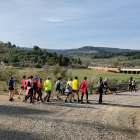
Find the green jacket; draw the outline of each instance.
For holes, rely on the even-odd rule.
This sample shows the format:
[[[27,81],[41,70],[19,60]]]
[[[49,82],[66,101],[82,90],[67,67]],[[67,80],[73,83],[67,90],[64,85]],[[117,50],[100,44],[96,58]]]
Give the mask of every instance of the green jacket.
[[[46,91],[51,90],[51,81],[48,79],[45,81],[46,85],[45,89]]]

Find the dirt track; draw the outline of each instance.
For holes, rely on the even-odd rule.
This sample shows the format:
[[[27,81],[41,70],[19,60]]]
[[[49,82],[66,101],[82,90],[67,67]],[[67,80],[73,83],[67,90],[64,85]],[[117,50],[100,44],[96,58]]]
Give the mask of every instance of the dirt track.
[[[70,139],[75,140],[73,139],[82,140],[88,139],[99,140],[119,140],[121,139],[126,140],[130,139],[136,140],[140,139],[139,135],[140,123],[140,93],[138,90],[136,93],[126,92],[120,93],[117,95],[103,95],[103,104],[98,104],[98,95],[90,95],[89,97],[91,104],[81,104],[76,102],[74,103],[65,103],[64,100],[59,102],[56,98],[50,100],[52,102],[43,104],[38,102],[34,105],[28,103],[24,103],[15,96],[15,102],[8,102],[8,95],[0,95],[0,140],[21,140],[19,139],[26,140],[38,140],[59,139],[63,140]]]

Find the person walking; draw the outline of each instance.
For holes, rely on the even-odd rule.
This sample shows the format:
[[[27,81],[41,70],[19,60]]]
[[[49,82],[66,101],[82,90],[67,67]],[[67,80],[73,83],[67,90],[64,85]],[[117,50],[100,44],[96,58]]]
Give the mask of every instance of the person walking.
[[[79,98],[79,94],[78,91],[79,93],[78,86],[78,77],[74,77],[76,78],[72,81],[72,97],[74,98],[74,94],[76,93],[77,95],[78,102],[80,102]],[[77,102],[77,100],[74,99],[75,102],[76,100]]]
[[[49,76],[48,75],[47,79],[44,84],[45,88],[45,90],[47,94],[44,99],[45,101],[47,98],[47,102],[50,102],[51,88],[51,80],[50,82],[51,77]]]
[[[27,102],[27,99],[30,98],[30,103],[32,103],[33,92],[32,85],[33,87],[33,82],[31,78],[31,76],[29,76],[28,79],[27,83],[27,87],[25,99],[24,101]]]
[[[135,79],[132,80],[132,85],[131,92],[134,91],[136,92],[135,85]]]
[[[42,88],[44,90],[42,82],[42,79],[40,77],[39,82],[39,88],[41,95],[42,98]],[[39,101],[39,96],[38,94],[37,101]]]
[[[22,92],[24,89],[24,85],[26,81],[26,76],[23,76],[23,79],[21,83],[21,87],[18,97],[19,100],[20,98],[20,96]]]
[[[87,77],[84,77],[84,80],[82,81],[80,86],[82,95],[81,96],[81,104],[85,103],[83,101],[84,92],[85,94],[86,92],[86,99],[87,103],[91,103],[88,101],[88,97],[87,84]]]
[[[33,92],[32,103],[34,104],[35,101],[34,101],[36,94],[37,92],[39,96],[42,103],[45,103],[42,98],[41,95],[39,88],[39,83],[38,78],[37,76],[34,80],[33,85]]]
[[[99,104],[103,103],[102,102],[102,97],[103,89],[104,85],[101,78],[99,80],[98,86],[97,84],[99,95]]]
[[[8,86],[9,92],[9,101],[14,101],[13,96],[14,98],[15,90],[14,77],[15,76],[11,76],[9,80]]]
[[[105,95],[106,95],[107,90],[109,86],[108,79],[109,78],[105,78],[104,82],[103,85],[104,83]],[[102,80],[102,78],[98,79],[101,80]]]
[[[129,91],[132,91],[132,79],[133,81],[132,75],[129,80]]]
[[[69,78],[68,82],[67,83],[65,93],[67,93],[67,95],[65,101],[66,102],[67,102],[67,98],[70,98],[70,103],[72,103],[71,98],[72,100],[72,78]]]
[[[62,83],[62,79],[63,78],[59,77],[57,82],[56,83],[55,88],[56,86],[56,91],[58,91],[57,99],[58,97],[59,101],[61,98],[60,97],[62,93],[62,89],[63,87]]]

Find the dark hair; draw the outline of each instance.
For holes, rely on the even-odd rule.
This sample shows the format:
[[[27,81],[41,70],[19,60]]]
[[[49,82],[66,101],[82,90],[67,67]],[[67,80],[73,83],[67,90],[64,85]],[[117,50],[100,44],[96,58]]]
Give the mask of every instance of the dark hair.
[[[88,79],[86,78],[88,77],[84,77],[84,80]]]
[[[27,76],[23,76],[23,79],[27,78],[25,77]]]
[[[63,78],[59,77],[58,80],[61,80]]]
[[[102,79],[100,78],[99,80],[101,84],[102,80]]]
[[[102,77],[99,78],[102,80]]]
[[[42,79],[40,77],[39,81],[42,83]]]
[[[31,80],[33,77],[34,76],[31,76]]]
[[[75,79],[78,79],[78,77],[75,77]]]
[[[12,77],[10,77],[9,82],[14,78]]]

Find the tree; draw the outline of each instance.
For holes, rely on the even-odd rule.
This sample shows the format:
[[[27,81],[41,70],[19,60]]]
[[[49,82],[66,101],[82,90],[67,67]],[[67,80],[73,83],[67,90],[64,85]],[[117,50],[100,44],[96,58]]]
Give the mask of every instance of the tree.
[[[8,42],[7,45],[9,47],[11,47],[11,42]]]
[[[38,46],[34,46],[33,49],[33,51],[37,52],[40,48]]]
[[[79,57],[78,59],[78,62],[77,63],[81,65],[81,61]]]

